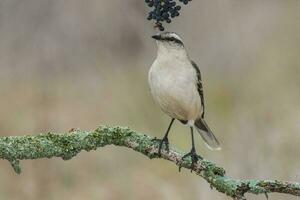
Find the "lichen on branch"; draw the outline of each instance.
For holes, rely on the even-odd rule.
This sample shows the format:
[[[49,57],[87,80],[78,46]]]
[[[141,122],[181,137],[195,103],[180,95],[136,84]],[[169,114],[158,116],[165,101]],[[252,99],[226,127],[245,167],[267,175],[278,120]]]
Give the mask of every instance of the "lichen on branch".
[[[65,160],[69,160],[83,150],[88,151],[109,145],[121,146],[129,148],[141,153],[150,158],[160,158],[170,161],[181,167],[189,169],[193,171],[198,175],[202,177],[209,183],[211,187],[235,199],[245,199],[245,193],[260,194],[265,194],[275,192],[300,196],[300,183],[295,183],[279,181],[261,180],[240,180],[231,178],[225,175],[225,170],[221,167],[216,166],[213,162],[204,159],[198,161],[196,165],[192,166],[189,158],[182,160],[182,153],[172,148],[168,151],[162,150],[161,158],[157,153],[158,151],[159,141],[148,135],[137,133],[129,128],[101,126],[93,131],[84,131],[76,129],[66,133],[58,134],[52,132],[33,136],[18,136],[0,137],[0,158],[8,160],[17,174],[21,173],[20,160],[59,157]]]

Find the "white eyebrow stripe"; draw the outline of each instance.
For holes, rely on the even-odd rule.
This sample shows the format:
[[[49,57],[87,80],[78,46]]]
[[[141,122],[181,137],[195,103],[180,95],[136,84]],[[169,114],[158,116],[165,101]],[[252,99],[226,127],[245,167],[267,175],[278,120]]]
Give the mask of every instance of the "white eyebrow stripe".
[[[175,38],[181,41],[183,40],[177,35],[178,34],[172,33],[170,34],[170,35]]]
[[[182,42],[182,38],[181,40],[180,36],[173,32],[169,32],[165,33],[165,36],[170,37],[172,37]]]

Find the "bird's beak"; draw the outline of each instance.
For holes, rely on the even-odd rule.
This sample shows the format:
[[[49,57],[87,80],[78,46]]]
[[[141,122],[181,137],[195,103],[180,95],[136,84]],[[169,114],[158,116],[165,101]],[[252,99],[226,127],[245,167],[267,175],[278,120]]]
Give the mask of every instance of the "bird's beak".
[[[159,35],[153,35],[152,38],[156,40],[161,40],[161,36]]]

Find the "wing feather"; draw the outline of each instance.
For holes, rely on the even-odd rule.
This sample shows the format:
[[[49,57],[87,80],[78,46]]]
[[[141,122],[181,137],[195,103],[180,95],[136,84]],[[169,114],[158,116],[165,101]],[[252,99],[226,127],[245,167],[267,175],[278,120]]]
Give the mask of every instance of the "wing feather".
[[[200,70],[196,63],[193,61],[191,61],[191,63],[195,70],[197,75],[197,88],[199,95],[201,99],[202,113],[201,117],[204,118],[205,109],[204,98],[203,87],[202,83],[201,74]]]

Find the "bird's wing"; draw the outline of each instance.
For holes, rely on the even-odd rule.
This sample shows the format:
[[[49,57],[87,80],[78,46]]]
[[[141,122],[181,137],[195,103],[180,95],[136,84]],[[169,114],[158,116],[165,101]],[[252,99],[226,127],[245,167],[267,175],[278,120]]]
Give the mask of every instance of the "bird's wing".
[[[204,102],[204,98],[203,87],[201,78],[201,74],[200,70],[197,65],[194,61],[191,61],[191,63],[195,70],[197,75],[197,89],[201,99],[202,113],[201,117],[204,118],[205,107]]]

